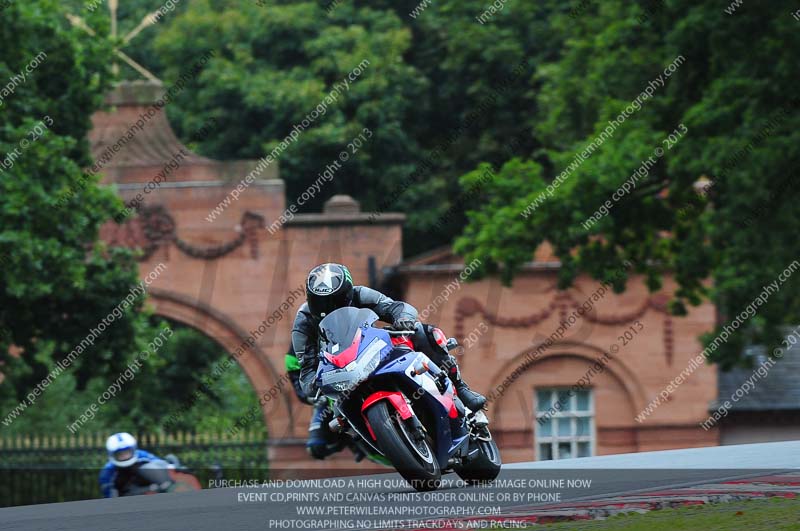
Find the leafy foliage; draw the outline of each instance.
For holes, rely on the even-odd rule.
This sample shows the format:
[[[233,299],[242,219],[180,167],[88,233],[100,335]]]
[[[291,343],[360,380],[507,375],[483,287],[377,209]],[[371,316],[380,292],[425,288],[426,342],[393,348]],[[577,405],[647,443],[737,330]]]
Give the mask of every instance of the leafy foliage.
[[[279,158],[280,172],[287,185],[287,201],[292,203],[365,126],[375,133],[345,164],[324,191],[300,207],[302,211],[319,211],[324,200],[336,193],[347,193],[361,201],[363,210],[399,210],[409,213],[404,242],[406,253],[420,252],[449,242],[463,229],[466,208],[478,205],[480,200],[462,193],[457,178],[483,161],[498,165],[514,156],[534,156],[540,144],[531,132],[537,116],[535,92],[540,84],[533,78],[537,65],[558,54],[561,35],[549,24],[548,15],[568,9],[555,1],[511,3],[485,23],[476,21],[486,8],[483,0],[444,0],[414,19],[409,15],[419,1],[279,1],[203,0],[185,4],[122,48],[169,84],[190,63],[209,48],[219,52],[197,79],[171,103],[167,111],[178,134],[185,140],[211,118],[217,132],[196,145],[202,154],[218,159],[259,158],[273,150],[364,58],[370,62],[363,72]],[[134,27],[145,13],[161,6],[159,0],[134,0],[119,10],[121,36]],[[123,65],[124,75],[133,71]]]
[[[243,371],[235,365],[209,387],[202,386],[203,379],[211,373],[213,367],[227,357],[228,353],[216,342],[197,330],[169,322],[174,333],[154,357],[148,359],[149,363],[141,372],[127,394],[117,402],[119,417],[128,419],[137,429],[152,430],[164,425],[168,431],[223,431],[233,427],[237,416],[257,404],[256,396]],[[169,423],[169,418],[175,411],[179,412],[174,423]],[[202,393],[199,399],[194,398],[197,391]],[[163,329],[165,322],[158,326]]]
[[[412,66],[403,63],[402,53],[410,47],[410,35],[397,18],[384,12],[342,4],[328,17],[320,6],[312,2],[270,3],[263,6],[235,1],[213,3],[203,0],[192,3],[183,16],[173,19],[160,34],[155,44],[165,66],[163,74],[167,79],[177,76],[186,62],[208,48],[219,52],[192,86],[176,98],[171,118],[179,132],[193,131],[206,119],[215,118],[219,133],[204,140],[199,149],[220,158],[260,158],[273,149],[314,110],[321,113],[279,157],[282,176],[287,184],[287,202],[293,202],[316,178],[366,126],[375,133],[356,154],[347,161],[325,191],[303,207],[320,210],[322,200],[337,192],[360,190],[362,199],[376,201],[388,188],[387,184],[412,169],[407,161],[418,148],[403,127],[403,118],[413,106],[416,95],[424,86],[424,81]],[[360,65],[363,73],[347,80],[347,76]],[[333,90],[335,101],[319,106]]]
[[[169,432],[192,431],[200,433],[222,432],[232,427],[240,414],[258,403],[244,372],[235,367],[224,373],[221,378],[198,399],[193,396],[214,364],[228,355],[220,345],[194,329],[153,318],[149,330],[142,330],[142,337],[149,339],[160,335],[165,338],[163,346],[152,351],[140,368],[129,371],[130,378],[121,379],[120,373],[109,378],[92,378],[83,390],[77,388],[76,375],[70,372],[62,373],[36,401],[35,406],[29,408],[9,426],[3,428],[3,433],[71,433],[68,427],[74,424],[75,433],[112,433],[117,431],[154,432],[164,425]],[[16,396],[7,391],[0,394],[0,410],[4,415],[18,404]],[[99,405],[99,399],[116,379],[120,388],[113,388],[114,396]],[[52,369],[54,365],[45,352],[39,355],[42,362]],[[167,422],[176,411],[180,412],[174,422]],[[161,332],[168,328],[174,332],[170,335]],[[96,414],[88,409],[95,404]],[[0,386],[0,391],[8,390],[7,386]]]
[[[679,284],[672,308],[678,313],[708,297],[719,307],[723,325],[738,314],[799,255],[800,246],[794,235],[800,225],[796,204],[800,189],[785,182],[794,173],[800,156],[799,117],[793,92],[800,38],[789,2],[774,2],[767,8],[744,4],[731,17],[716,5],[674,1],[644,14],[642,6],[619,1],[591,4],[579,18],[555,14],[551,21],[565,44],[556,60],[538,69],[543,85],[538,98],[542,116],[535,129],[553,166],[511,161],[501,168],[482,207],[474,212],[457,248],[468,256],[484,258],[485,272],[501,271],[508,281],[543,239],[551,241],[563,264],[561,283],[567,286],[581,270],[601,278],[620,268],[624,259],[633,261],[655,290],[668,270]],[[800,321],[800,283],[791,278],[716,355],[724,367],[736,363],[746,341],[775,343],[779,325]],[[656,93],[558,187],[554,178],[677,56],[687,59]],[[631,193],[623,196],[600,221],[586,229],[583,225],[657,146],[665,149],[665,154]],[[554,192],[527,217],[522,215],[550,183]],[[668,150],[664,140],[683,124],[689,132]],[[698,194],[693,186],[701,177],[713,181],[706,194]],[[462,180],[467,185],[475,174],[467,174]]]
[[[21,415],[2,429],[18,433],[66,430],[128,366],[165,324],[149,320],[139,282],[138,264],[129,250],[108,247],[98,241],[99,227],[121,208],[121,201],[110,188],[98,186],[99,178],[82,172],[90,163],[87,137],[91,116],[110,87],[113,41],[102,37],[108,34],[109,19],[105,8],[88,11],[85,2],[40,0],[13,3],[3,9],[0,25],[0,80],[11,80],[2,94],[3,123],[0,127],[0,152],[3,156],[0,172],[0,375],[0,406],[3,418],[41,382],[44,389]],[[219,345],[192,329],[179,329],[158,355],[150,357],[132,382],[126,384],[118,396],[103,407],[89,425],[89,430],[152,429],[163,421],[162,417],[188,401],[212,363],[222,355]],[[233,370],[187,412],[176,429],[229,428],[232,411],[246,410],[255,398],[241,371]],[[119,11],[122,19],[138,19],[161,4],[136,0]],[[100,38],[69,24],[65,13],[79,14]],[[63,372],[56,364],[72,352],[79,354]],[[100,330],[91,346],[85,340],[91,329]],[[130,54],[138,58],[148,50],[140,47]],[[51,372],[58,377],[45,380]],[[104,318],[108,326],[99,327]]]
[[[374,134],[304,210],[316,210],[333,193],[351,193],[368,209],[408,211],[405,252],[412,254],[450,241],[461,232],[457,250],[509,281],[543,240],[550,241],[562,262],[560,284],[565,287],[581,272],[611,280],[628,259],[656,290],[669,272],[679,285],[672,308],[678,313],[708,297],[717,305],[723,324],[740,312],[797,257],[799,129],[795,91],[800,34],[790,1],[778,0],[763,8],[746,2],[730,16],[718,5],[677,0],[644,4],[611,0],[604,2],[508,2],[487,21],[475,20],[487,7],[482,0],[440,0],[412,18],[417,0],[280,1],[198,0],[186,2],[121,49],[169,83],[207,49],[218,53],[167,110],[183,137],[214,118],[217,133],[199,141],[198,150],[214,158],[258,158],[271,151],[360,63],[364,71],[278,158],[291,203],[365,126]],[[48,57],[3,100],[0,152],[11,153],[46,119],[53,123],[0,173],[0,356],[7,385],[0,386],[3,405],[21,399],[127,295],[139,272],[130,252],[97,244],[98,229],[120,206],[119,199],[80,171],[90,162],[86,139],[90,116],[109,87],[113,42],[69,27],[64,11],[80,14],[100,37],[110,33],[106,7],[89,12],[82,0],[11,2],[0,18],[0,80],[10,79],[43,50]],[[32,408],[18,421],[20,428],[41,424],[62,403],[65,423],[124,369],[157,330],[143,313],[139,297],[39,400],[53,407]],[[132,423],[159,423],[168,395],[177,404],[196,391],[201,375],[220,354],[217,346],[185,329],[154,359],[98,426],[123,418]],[[799,284],[791,277],[717,354],[724,366],[738,362],[744,343],[775,340],[780,325],[799,322]],[[239,371],[231,371],[217,393],[206,396],[181,422],[226,427],[224,416],[202,414],[239,407],[253,399]],[[575,158],[679,55],[686,61],[590,155],[576,165]],[[686,129],[640,181],[589,228],[583,226],[646,159],[682,126]],[[130,0],[120,6],[120,39],[163,3],[156,0]],[[714,183],[704,195],[693,184],[703,177]],[[6,354],[11,344],[21,347],[22,356]],[[487,167],[496,177],[484,183]],[[123,65],[123,77],[137,77]]]
[[[370,62],[363,72],[279,158],[281,177],[287,182],[287,200],[291,203],[365,126],[375,133],[316,198],[300,207],[305,211],[318,211],[323,201],[335,193],[348,193],[361,201],[364,210],[401,210],[409,213],[405,251],[416,252],[449,242],[464,226],[464,207],[478,203],[461,195],[457,177],[484,159],[497,164],[514,155],[530,155],[538,144],[531,134],[532,114],[521,117],[517,109],[534,109],[534,92],[530,82],[536,62],[556,52],[558,43],[544,16],[558,4],[551,1],[513,6],[483,26],[474,19],[486,8],[481,0],[446,0],[416,19],[408,16],[418,2],[373,2],[281,1],[240,2],[203,0],[185,4],[124,47],[125,51],[170,84],[187,64],[210,48],[219,52],[202,75],[170,105],[168,112],[178,134],[185,139],[209,119],[215,119],[216,133],[196,146],[205,155],[220,159],[259,158],[272,151],[364,58]],[[160,6],[156,0],[136,0],[119,12],[121,35],[133,28],[143,14]],[[522,62],[529,66],[496,96],[497,85]],[[433,162],[404,185],[427,158]],[[123,66],[125,76],[132,71]]]
[[[91,113],[99,106],[110,81],[107,70],[109,49],[102,40],[85,39],[83,33],[69,28],[57,1],[44,0],[33,2],[15,2],[5,9],[0,24],[0,79],[19,78],[14,89],[4,100],[3,126],[0,130],[0,152],[9,154],[0,177],[0,256],[4,258],[0,276],[0,362],[7,364],[7,378],[19,399],[49,373],[46,359],[59,360],[75,348],[92,328],[124,299],[137,282],[138,270],[129,252],[118,249],[105,249],[97,240],[99,227],[121,203],[111,190],[97,187],[98,177],[87,177],[80,169],[89,163],[87,136]],[[138,314],[142,301],[138,299],[73,363],[79,389],[94,375],[115,373],[124,366],[127,355],[137,350],[137,336],[144,325]],[[20,357],[9,355],[8,348],[12,343],[23,350]]]

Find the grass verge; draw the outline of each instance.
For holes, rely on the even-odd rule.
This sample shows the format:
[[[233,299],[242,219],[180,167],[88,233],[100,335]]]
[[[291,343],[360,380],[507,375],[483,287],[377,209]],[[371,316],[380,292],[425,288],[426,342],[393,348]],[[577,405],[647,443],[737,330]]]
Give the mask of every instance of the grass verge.
[[[681,531],[687,530],[720,531],[746,530],[751,531],[768,530],[775,531],[800,530],[800,499],[771,498],[658,510],[645,513],[631,513],[615,516],[604,520],[580,521],[541,525],[529,529],[556,531]]]

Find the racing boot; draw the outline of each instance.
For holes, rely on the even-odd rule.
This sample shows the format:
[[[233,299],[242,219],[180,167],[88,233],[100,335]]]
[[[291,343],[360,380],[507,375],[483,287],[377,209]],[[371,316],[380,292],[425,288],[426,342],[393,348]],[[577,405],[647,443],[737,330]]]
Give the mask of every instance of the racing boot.
[[[321,460],[341,449],[340,445],[336,442],[334,434],[330,430],[328,423],[332,419],[332,414],[326,402],[320,402],[315,407],[309,427],[309,436],[306,446],[307,451],[313,458]]]
[[[471,411],[476,412],[481,410],[486,405],[486,398],[482,395],[470,389],[466,382],[462,379],[460,371],[455,358],[450,355],[449,360],[448,375],[453,383],[459,398]]]

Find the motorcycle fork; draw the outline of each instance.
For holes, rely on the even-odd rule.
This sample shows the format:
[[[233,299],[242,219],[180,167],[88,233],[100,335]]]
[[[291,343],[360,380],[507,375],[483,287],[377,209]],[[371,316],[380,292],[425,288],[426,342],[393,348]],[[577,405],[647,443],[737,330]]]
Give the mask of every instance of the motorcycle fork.
[[[492,440],[492,435],[488,428],[488,419],[483,411],[471,413],[467,422],[468,427],[471,438],[473,437],[476,439],[488,442]]]

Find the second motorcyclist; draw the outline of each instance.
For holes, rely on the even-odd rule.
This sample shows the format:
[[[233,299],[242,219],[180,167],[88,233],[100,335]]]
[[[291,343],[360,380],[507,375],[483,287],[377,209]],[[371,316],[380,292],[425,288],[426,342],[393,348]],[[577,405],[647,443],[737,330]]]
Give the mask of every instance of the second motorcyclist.
[[[126,495],[139,481],[137,470],[138,466],[152,462],[162,460],[153,454],[137,448],[137,441],[131,434],[124,432],[111,435],[107,440],[106,447],[108,455],[108,462],[100,472],[99,481],[102,495],[106,498]]]

